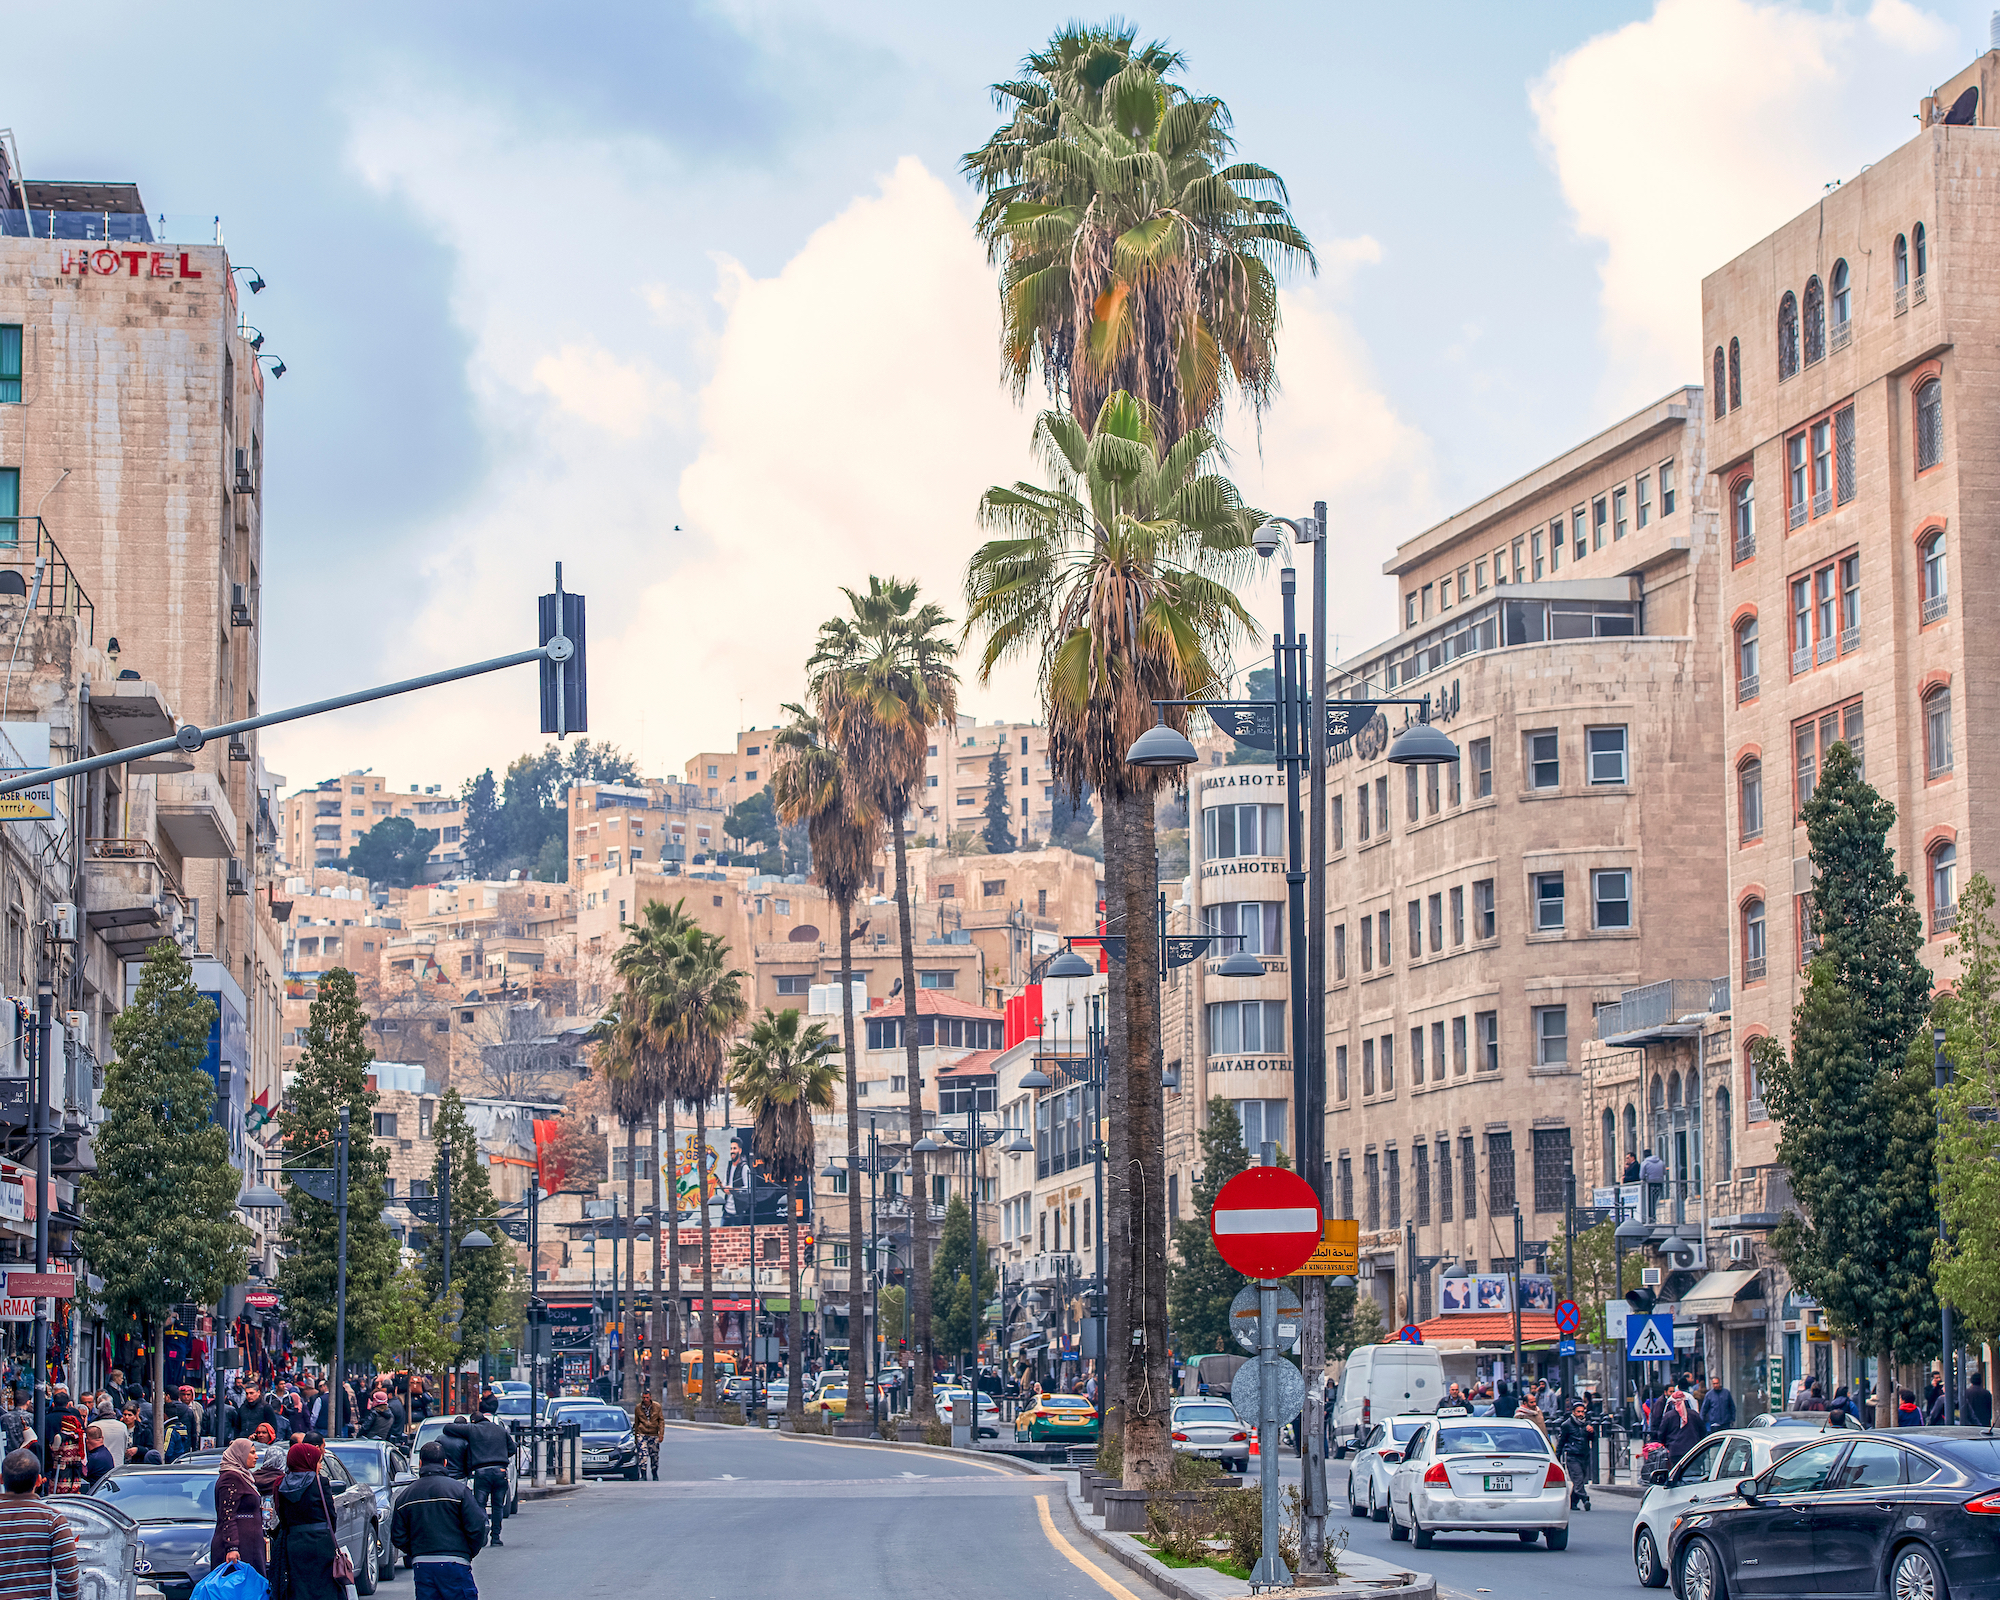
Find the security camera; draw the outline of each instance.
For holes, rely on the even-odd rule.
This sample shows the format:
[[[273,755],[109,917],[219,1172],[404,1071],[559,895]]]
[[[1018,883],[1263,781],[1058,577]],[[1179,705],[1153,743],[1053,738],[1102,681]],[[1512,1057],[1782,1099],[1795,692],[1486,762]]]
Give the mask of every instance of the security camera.
[[[1281,526],[1276,520],[1270,520],[1260,525],[1252,537],[1253,548],[1261,558],[1268,559],[1277,551],[1282,541]]]

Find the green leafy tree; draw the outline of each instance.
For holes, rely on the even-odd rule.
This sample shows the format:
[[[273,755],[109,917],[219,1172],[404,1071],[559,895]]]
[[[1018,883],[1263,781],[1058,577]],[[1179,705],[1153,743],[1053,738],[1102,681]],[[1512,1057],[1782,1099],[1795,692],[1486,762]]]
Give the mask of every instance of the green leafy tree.
[[[983,810],[984,819],[981,836],[987,854],[1011,854],[1017,846],[1011,824],[1012,804],[1007,786],[1009,771],[1005,752],[997,752],[989,763]]]
[[[1574,1242],[1575,1295],[1583,1322],[1578,1342],[1602,1345],[1606,1340],[1604,1302],[1617,1296],[1617,1278],[1614,1222],[1607,1221],[1577,1232]],[[1547,1262],[1560,1283],[1563,1276],[1567,1230],[1560,1223],[1552,1233]]]
[[[213,1122],[214,1084],[201,1067],[216,1009],[196,988],[191,967],[175,945],[164,940],[152,947],[133,1000],[113,1023],[115,1058],[107,1071],[102,1101],[106,1119],[95,1140],[96,1171],[83,1181],[86,1219],[80,1232],[84,1255],[104,1286],[95,1299],[107,1319],[117,1325],[136,1317],[145,1329],[152,1362],[156,1449],[166,1413],[161,1328],[173,1305],[211,1303],[246,1274],[246,1248],[254,1238],[233,1211],[242,1175],[231,1165],[227,1130]]]
[[[1173,1226],[1174,1259],[1169,1268],[1168,1294],[1171,1326],[1176,1347],[1186,1359],[1230,1348],[1229,1308],[1235,1296],[1248,1280],[1222,1260],[1209,1233],[1208,1217],[1221,1187],[1249,1165],[1239,1118],[1231,1101],[1215,1096],[1209,1100],[1207,1126],[1199,1135],[1201,1169],[1193,1181],[1191,1215]]]
[[[932,1270],[933,1325],[938,1352],[955,1359],[963,1352],[975,1352],[984,1307],[997,1292],[997,1281],[983,1250],[975,1250],[970,1209],[962,1197],[954,1195],[948,1202]],[[973,1283],[975,1253],[978,1257],[978,1290]]]
[[[1794,1013],[1789,1053],[1773,1038],[1757,1042],[1765,1104],[1782,1129],[1777,1150],[1803,1214],[1786,1218],[1771,1240],[1799,1288],[1819,1300],[1839,1331],[1880,1356],[1885,1374],[1897,1358],[1914,1359],[1936,1349],[1938,1332],[1931,1266],[1936,1221],[1930,1193],[1935,1149],[1927,1025],[1931,978],[1920,958],[1923,927],[1906,879],[1896,868],[1888,840],[1895,808],[1862,778],[1849,746],[1835,743],[1804,811],[1814,876],[1811,931],[1820,948],[1809,963],[1806,987]],[[1880,1384],[1880,1421],[1893,1424],[1893,1382]]]
[[[408,888],[421,880],[431,850],[437,845],[440,836],[436,830],[418,829],[409,818],[393,817],[380,821],[358,840],[345,861],[345,869],[377,883]]]
[[[1329,1331],[1328,1354],[1342,1360],[1357,1347],[1382,1342],[1387,1329],[1380,1304],[1371,1297],[1362,1296],[1352,1288],[1330,1291],[1328,1295],[1329,1320],[1337,1304],[1344,1297],[1346,1307],[1338,1332]]]
[[[445,1300],[420,1264],[398,1269],[389,1283],[383,1300],[380,1324],[380,1348],[410,1362],[411,1370],[433,1374],[434,1393],[442,1399],[446,1392],[441,1373],[460,1354],[452,1326],[460,1318],[462,1303],[456,1276],[449,1301]]]
[[[879,1292],[879,1331],[884,1343],[885,1352],[893,1359],[905,1334],[908,1315],[907,1294],[901,1285],[886,1285]]]
[[[534,879],[541,882],[566,882],[569,859],[564,840],[561,836],[552,836],[544,841],[532,871]]]
[[[1938,1004],[1938,1023],[1944,1028],[1952,1080],[1938,1095],[1943,1125],[1937,1148],[1938,1194],[1949,1237],[1936,1247],[1938,1290],[1954,1309],[1970,1341],[1991,1343],[2000,1338],[2000,1161],[1993,1158],[2000,1141],[2000,933],[1994,921],[1995,890],[1983,872],[1970,880],[1958,898],[1953,952],[1961,965],[1958,983]]]
[[[350,1113],[347,1331],[346,1354],[363,1357],[380,1347],[382,1321],[397,1260],[397,1244],[383,1220],[387,1155],[372,1139],[372,1111],[377,1098],[366,1080],[374,1059],[352,972],[337,967],[321,974],[305,1032],[305,1048],[278,1117],[288,1167],[333,1169],[340,1108]],[[334,1358],[339,1224],[335,1207],[312,1197],[287,1180],[288,1210],[278,1281],[294,1336],[328,1364]]]
[[[578,738],[566,751],[555,743],[510,762],[496,790],[490,768],[464,786],[466,817],[465,854],[476,875],[495,878],[510,870],[535,871],[539,877],[549,864],[543,853],[554,839],[566,864],[567,795],[575,783],[637,783],[639,772],[631,759],[608,742]]]
[[[443,1195],[444,1155],[449,1151],[453,1248],[452,1292],[462,1308],[454,1359],[464,1361],[500,1348],[497,1338],[506,1331],[504,1300],[508,1287],[510,1254],[495,1216],[496,1206],[488,1168],[457,1089],[448,1089],[438,1104],[432,1130],[440,1153],[432,1175],[432,1194]],[[443,1266],[440,1229],[431,1228],[427,1240],[421,1269],[434,1297],[442,1293]],[[461,1249],[456,1243],[476,1228],[497,1241],[492,1249]]]
[[[779,823],[771,794],[766,788],[725,811],[723,832],[738,844],[739,849],[747,856],[755,858],[778,849],[780,836]]]

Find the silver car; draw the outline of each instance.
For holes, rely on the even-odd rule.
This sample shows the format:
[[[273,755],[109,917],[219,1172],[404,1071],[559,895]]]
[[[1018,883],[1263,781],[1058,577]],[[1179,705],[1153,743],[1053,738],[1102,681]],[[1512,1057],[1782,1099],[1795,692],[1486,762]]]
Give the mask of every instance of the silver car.
[[[1567,1547],[1570,1485],[1539,1428],[1509,1419],[1467,1417],[1430,1419],[1415,1432],[1390,1477],[1389,1516],[1392,1540],[1414,1539],[1418,1549],[1428,1549],[1439,1532],[1514,1533],[1523,1544],[1543,1537],[1552,1551]]]
[[[1670,1579],[1666,1559],[1672,1525],[1690,1506],[1709,1501],[1735,1502],[1735,1484],[1743,1478],[1759,1476],[1772,1464],[1819,1437],[1818,1430],[1768,1427],[1724,1430],[1706,1436],[1677,1464],[1655,1468],[1637,1513],[1632,1532],[1632,1551],[1638,1582],[1650,1588],[1664,1587]]]
[[[1403,1447],[1423,1424],[1433,1419],[1429,1414],[1404,1414],[1372,1427],[1357,1446],[1348,1468],[1348,1495],[1351,1516],[1372,1518],[1378,1522],[1388,1521],[1390,1471],[1403,1459]]]
[[[1190,1398],[1176,1401],[1172,1406],[1171,1421],[1172,1450],[1217,1461],[1226,1469],[1241,1473],[1248,1471],[1250,1434],[1229,1403],[1223,1400]]]

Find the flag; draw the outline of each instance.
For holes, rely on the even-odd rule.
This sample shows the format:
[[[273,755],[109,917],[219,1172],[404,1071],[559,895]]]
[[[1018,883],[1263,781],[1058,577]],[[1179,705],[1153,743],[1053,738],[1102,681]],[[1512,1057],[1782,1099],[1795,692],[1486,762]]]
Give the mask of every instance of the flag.
[[[260,1092],[248,1108],[245,1121],[246,1131],[253,1135],[257,1133],[271,1120],[272,1111],[269,1105],[269,1089]]]

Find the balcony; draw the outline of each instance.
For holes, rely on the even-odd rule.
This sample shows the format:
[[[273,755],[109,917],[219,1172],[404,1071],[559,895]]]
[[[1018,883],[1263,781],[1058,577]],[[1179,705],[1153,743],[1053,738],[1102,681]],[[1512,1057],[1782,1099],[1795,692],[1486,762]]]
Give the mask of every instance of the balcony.
[[[1933,908],[1931,919],[1931,931],[1935,936],[1951,932],[1955,928],[1956,914],[1956,904]]]
[[[1790,505],[1788,512],[1788,530],[1796,530],[1805,525],[1807,518],[1807,503],[1802,500]]]
[[[1909,293],[1907,285],[1900,284],[1895,287],[1894,300],[1894,315],[1900,316],[1906,313],[1909,307]]]
[[[1820,488],[1814,492],[1812,500],[1812,515],[1817,518],[1827,515],[1832,508],[1831,490],[1827,488]]]
[[[1726,977],[1710,979],[1671,979],[1623,991],[1619,1001],[1599,1006],[1596,1011],[1596,1037],[1601,1041],[1629,1047],[1700,1035],[1703,1017],[1730,1011],[1730,982]]]
[[[1920,304],[1925,302],[1927,298],[1927,274],[1918,274],[1913,281],[1911,298],[1912,304]]]
[[[159,781],[157,808],[160,829],[184,859],[224,859],[236,854],[240,830],[222,780],[207,772],[162,775]]]
[[[1812,653],[1811,646],[1792,651],[1792,673],[1795,677],[1811,670],[1812,664]]]
[[[1737,689],[1739,704],[1756,698],[1759,692],[1760,678],[1754,674],[1738,680]]]
[[[87,841],[85,857],[86,922],[121,960],[135,958],[160,939],[174,937],[187,907],[182,891],[148,840],[106,837]]]
[[[1827,664],[1834,660],[1837,652],[1837,639],[1830,635],[1819,640],[1816,646],[1815,664]]]
[[[1860,644],[1860,630],[1858,626],[1843,630],[1840,639],[1840,653],[1844,655],[1858,651]]]
[[[1829,330],[1829,350],[1836,351],[1846,348],[1851,339],[1851,319],[1845,319],[1832,324]]]
[[[1744,964],[1744,980],[1746,984],[1763,981],[1766,975],[1767,959],[1762,956],[1746,958]]]
[[[1754,558],[1756,551],[1756,545],[1754,535],[1740,536],[1734,542],[1734,560],[1738,565]]]

